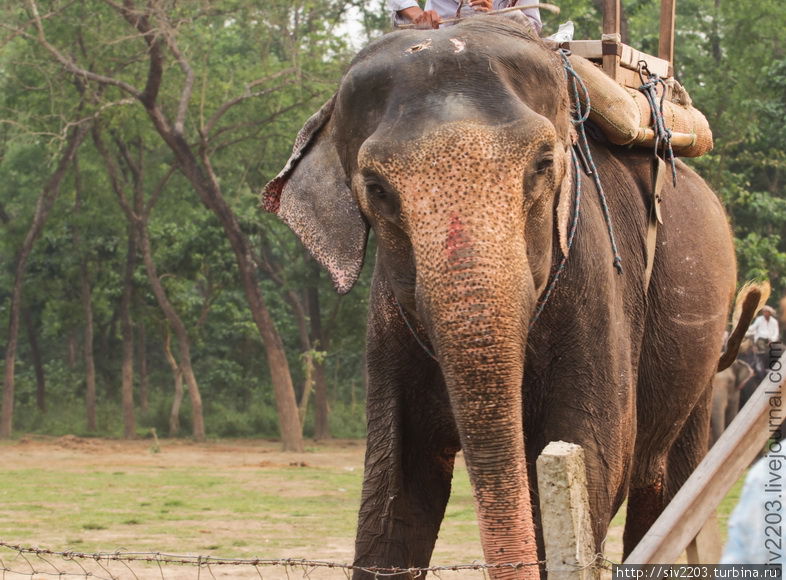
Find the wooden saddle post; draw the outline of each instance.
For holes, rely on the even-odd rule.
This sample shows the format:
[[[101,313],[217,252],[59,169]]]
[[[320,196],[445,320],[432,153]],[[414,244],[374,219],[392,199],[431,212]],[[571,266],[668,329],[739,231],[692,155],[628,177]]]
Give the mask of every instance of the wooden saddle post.
[[[603,0],[602,43],[602,68],[609,76],[622,84],[627,85],[624,72],[620,70],[621,60],[626,60],[626,48],[630,49],[622,43],[620,21],[621,23],[621,0]],[[660,70],[656,71],[663,77],[671,76],[673,70],[674,54],[675,18],[676,0],[661,0],[660,14],[658,59],[664,62],[666,71]],[[628,69],[635,63],[626,62]]]

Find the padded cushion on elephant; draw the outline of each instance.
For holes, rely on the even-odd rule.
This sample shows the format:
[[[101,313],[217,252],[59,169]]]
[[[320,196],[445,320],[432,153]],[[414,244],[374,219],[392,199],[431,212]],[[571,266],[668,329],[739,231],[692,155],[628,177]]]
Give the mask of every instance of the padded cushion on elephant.
[[[596,123],[613,144],[649,147],[655,145],[652,130],[652,118],[650,106],[645,96],[637,90],[622,87],[589,60],[576,55],[571,55],[570,60],[573,67],[582,79],[589,93],[591,106],[590,119]],[[713,145],[712,135],[708,122],[702,113],[693,106],[690,98],[684,88],[675,81],[669,80],[672,90],[672,99],[663,101],[663,114],[666,127],[674,133],[690,136],[683,142],[672,142],[675,155],[689,157],[701,156],[711,150]]]

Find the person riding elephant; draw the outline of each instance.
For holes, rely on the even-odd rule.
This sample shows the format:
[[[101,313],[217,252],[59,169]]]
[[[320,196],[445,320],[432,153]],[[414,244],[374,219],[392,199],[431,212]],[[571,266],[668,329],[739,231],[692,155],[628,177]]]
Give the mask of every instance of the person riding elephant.
[[[338,292],[349,292],[362,269],[370,229],[376,236],[376,257],[369,303],[367,338],[367,451],[355,549],[355,578],[374,578],[373,567],[415,568],[428,566],[448,500],[456,452],[463,450],[473,492],[483,550],[492,578],[538,578],[542,550],[535,459],[551,440],[576,443],[584,449],[594,545],[599,552],[612,516],[628,495],[625,552],[632,549],[706,452],[711,380],[718,365],[718,348],[736,282],[734,248],[727,218],[717,197],[691,168],[677,160],[675,184],[665,183],[652,272],[648,277],[647,235],[653,188],[651,152],[591,142],[588,150],[605,194],[573,154],[574,128],[564,60],[540,40],[531,27],[499,17],[470,18],[442,30],[403,30],[383,36],[356,55],[335,94],[302,128],[285,169],[264,188],[264,207],[285,222],[330,275]],[[739,320],[747,327],[753,314],[747,309]]]
[[[426,0],[425,9],[421,9],[417,0],[387,0],[387,6],[391,13],[394,25],[413,24],[419,28],[440,28],[441,21],[460,16],[467,16],[510,7],[517,5],[519,0]],[[536,32],[540,33],[542,26],[539,9],[535,7],[521,10],[523,14],[534,28]],[[512,16],[518,13],[511,13]]]

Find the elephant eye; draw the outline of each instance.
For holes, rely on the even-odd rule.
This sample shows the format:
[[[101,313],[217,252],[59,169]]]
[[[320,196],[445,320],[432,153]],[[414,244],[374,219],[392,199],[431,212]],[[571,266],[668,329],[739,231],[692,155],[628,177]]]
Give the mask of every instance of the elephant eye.
[[[379,213],[388,218],[393,218],[397,216],[399,211],[399,205],[397,197],[387,186],[374,179],[367,179],[365,183],[366,193],[370,203]]]
[[[554,162],[554,158],[553,153],[548,153],[541,156],[538,160],[535,165],[535,173],[540,174],[546,173],[548,171],[553,167]]]
[[[370,198],[379,202],[384,202],[388,200],[388,195],[384,188],[380,185],[376,183],[367,183],[366,186],[367,193]]]

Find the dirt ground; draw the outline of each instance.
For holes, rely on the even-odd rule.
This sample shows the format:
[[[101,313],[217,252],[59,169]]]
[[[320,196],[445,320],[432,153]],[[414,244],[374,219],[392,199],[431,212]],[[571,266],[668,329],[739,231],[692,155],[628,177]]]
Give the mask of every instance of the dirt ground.
[[[150,440],[130,441],[87,439],[70,436],[55,438],[30,436],[0,446],[0,465],[4,471],[44,470],[55,473],[113,473],[120,469],[124,473],[150,473],[150,469],[201,470],[208,466],[214,472],[254,475],[261,469],[273,470],[295,466],[308,466],[318,473],[363,472],[364,443],[358,441],[337,441],[315,444],[302,454],[282,453],[277,442],[261,441],[223,441],[200,444],[184,441],[161,440],[155,453],[151,451],[155,443]],[[263,565],[228,566],[215,564],[200,567],[186,564],[93,561],[77,559],[73,562],[58,556],[20,553],[6,547],[0,547],[0,570],[12,570],[22,578],[26,576],[37,580],[58,575],[62,578],[127,578],[179,580],[190,578],[312,578],[316,580],[329,580],[349,577],[347,569],[316,565],[294,565],[290,567]],[[433,561],[442,562],[471,562],[480,549],[476,533],[472,530],[474,517],[471,506],[456,506],[457,513],[466,513],[464,525],[469,531],[458,543],[455,535],[440,536]],[[326,537],[309,551],[297,553],[281,550],[277,558],[300,558],[305,553],[313,553],[337,563],[352,562],[353,534],[342,532],[338,537]],[[281,483],[279,491],[285,498],[309,493],[294,478]],[[485,578],[483,570],[441,571],[438,578]],[[105,533],[106,551],[113,551],[117,545],[129,546],[129,538],[114,538],[108,529]],[[606,552],[619,551],[620,530],[612,530]],[[44,537],[34,544],[61,551]],[[30,546],[29,542],[0,537],[3,542]],[[347,497],[352,513],[356,508],[358,497]],[[459,459],[456,476],[467,476]],[[241,528],[247,524],[239,520],[234,525]],[[231,521],[221,523],[229,529],[233,526]],[[185,521],[178,525],[194,525],[194,521]]]
[[[231,468],[257,466],[266,461],[272,466],[289,466],[292,462],[305,461],[312,465],[322,467],[340,467],[352,466],[362,468],[365,445],[361,440],[339,440],[319,443],[311,447],[306,443],[307,451],[301,454],[282,452],[278,442],[262,440],[224,440],[215,442],[197,443],[186,440],[162,439],[158,442],[160,453],[150,453],[155,443],[152,439],[126,441],[79,437],[67,435],[62,437],[24,436],[17,443],[0,448],[0,455],[5,465],[17,468],[34,468],[46,466],[52,469],[77,470],[94,468],[156,466],[191,468],[200,468],[206,465]]]

